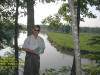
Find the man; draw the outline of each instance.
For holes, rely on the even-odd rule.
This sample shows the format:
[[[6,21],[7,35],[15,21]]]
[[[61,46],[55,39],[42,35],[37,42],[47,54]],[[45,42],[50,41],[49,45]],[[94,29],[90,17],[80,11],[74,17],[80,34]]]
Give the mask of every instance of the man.
[[[45,46],[44,41],[39,35],[38,37],[38,35],[40,31],[40,26],[38,25],[34,25],[33,30],[32,28],[33,34],[29,36],[28,36],[24,42],[23,47],[22,45],[22,50],[26,51],[25,63],[24,70],[24,75],[39,75],[40,62],[40,58],[39,54],[44,53]]]

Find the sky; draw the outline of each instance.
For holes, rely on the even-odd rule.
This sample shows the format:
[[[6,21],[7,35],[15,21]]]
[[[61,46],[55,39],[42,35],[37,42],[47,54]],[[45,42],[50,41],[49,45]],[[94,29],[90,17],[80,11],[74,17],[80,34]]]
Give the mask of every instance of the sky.
[[[55,3],[46,3],[44,4],[40,3],[36,3],[35,8],[34,6],[35,14],[34,12],[35,18],[35,24],[41,24],[42,19],[43,19],[49,16],[49,15],[53,15],[56,14],[60,7],[63,2],[59,2]],[[97,18],[96,19],[88,18],[87,17],[83,20],[85,20],[85,22],[80,22],[80,26],[83,27],[100,27],[100,11],[95,11],[95,7],[89,9],[92,10],[93,13],[97,15]],[[27,23],[27,17],[19,17],[19,23],[20,23],[24,25],[28,24]]]

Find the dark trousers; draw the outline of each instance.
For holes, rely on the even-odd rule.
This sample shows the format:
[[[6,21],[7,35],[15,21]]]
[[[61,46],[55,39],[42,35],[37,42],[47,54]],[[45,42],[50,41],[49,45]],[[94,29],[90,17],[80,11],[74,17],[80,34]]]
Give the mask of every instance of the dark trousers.
[[[41,56],[30,53],[26,53],[25,61],[24,70],[24,75],[39,75],[40,63],[40,57]]]

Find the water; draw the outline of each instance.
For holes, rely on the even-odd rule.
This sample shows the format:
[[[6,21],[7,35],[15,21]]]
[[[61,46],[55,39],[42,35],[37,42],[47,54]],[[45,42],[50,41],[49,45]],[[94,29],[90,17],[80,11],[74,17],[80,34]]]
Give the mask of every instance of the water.
[[[55,47],[51,45],[52,44],[48,41],[47,37],[48,38],[47,34],[40,33],[39,36],[40,36],[44,39],[46,47],[44,53],[45,54],[40,55],[40,71],[44,71],[46,69],[53,68],[57,69],[55,68],[59,68],[63,66],[71,67],[73,62],[73,56],[61,53],[62,52],[57,51]],[[18,40],[18,44],[21,48],[24,41],[27,36],[27,34],[25,33],[20,33],[20,35]],[[89,64],[94,65],[95,64],[94,61],[89,60],[91,59],[82,58],[81,60],[82,64]],[[10,49],[10,47],[7,47],[7,48],[0,51],[0,56],[3,56],[5,52],[9,51]],[[26,53],[24,52],[20,54],[20,58],[23,60],[25,60],[25,57]],[[20,75],[22,75],[21,71],[22,73],[23,71],[23,69],[20,69],[21,73],[20,71]]]
[[[47,39],[48,37],[45,33],[44,35],[40,34],[41,38],[42,36],[45,42],[46,47],[45,51],[43,55],[41,55],[41,60],[40,58],[41,64],[41,68],[42,70],[46,68],[52,68],[50,67],[55,68],[63,66],[71,66],[72,64],[73,57],[69,55],[65,55],[57,51],[55,47],[54,48],[48,40]]]

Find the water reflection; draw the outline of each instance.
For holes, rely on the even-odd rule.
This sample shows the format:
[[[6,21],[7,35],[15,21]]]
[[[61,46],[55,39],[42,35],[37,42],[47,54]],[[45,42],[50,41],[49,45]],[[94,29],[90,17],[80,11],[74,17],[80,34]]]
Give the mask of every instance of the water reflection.
[[[43,34],[38,34],[44,39],[46,47],[45,51],[43,55],[41,55],[41,60],[40,58],[41,64],[41,70],[48,68],[55,68],[63,66],[71,66],[72,65],[72,61],[73,57],[69,55],[65,55],[57,51],[56,48],[51,45],[51,43],[47,40],[48,36],[45,34],[41,35]]]

